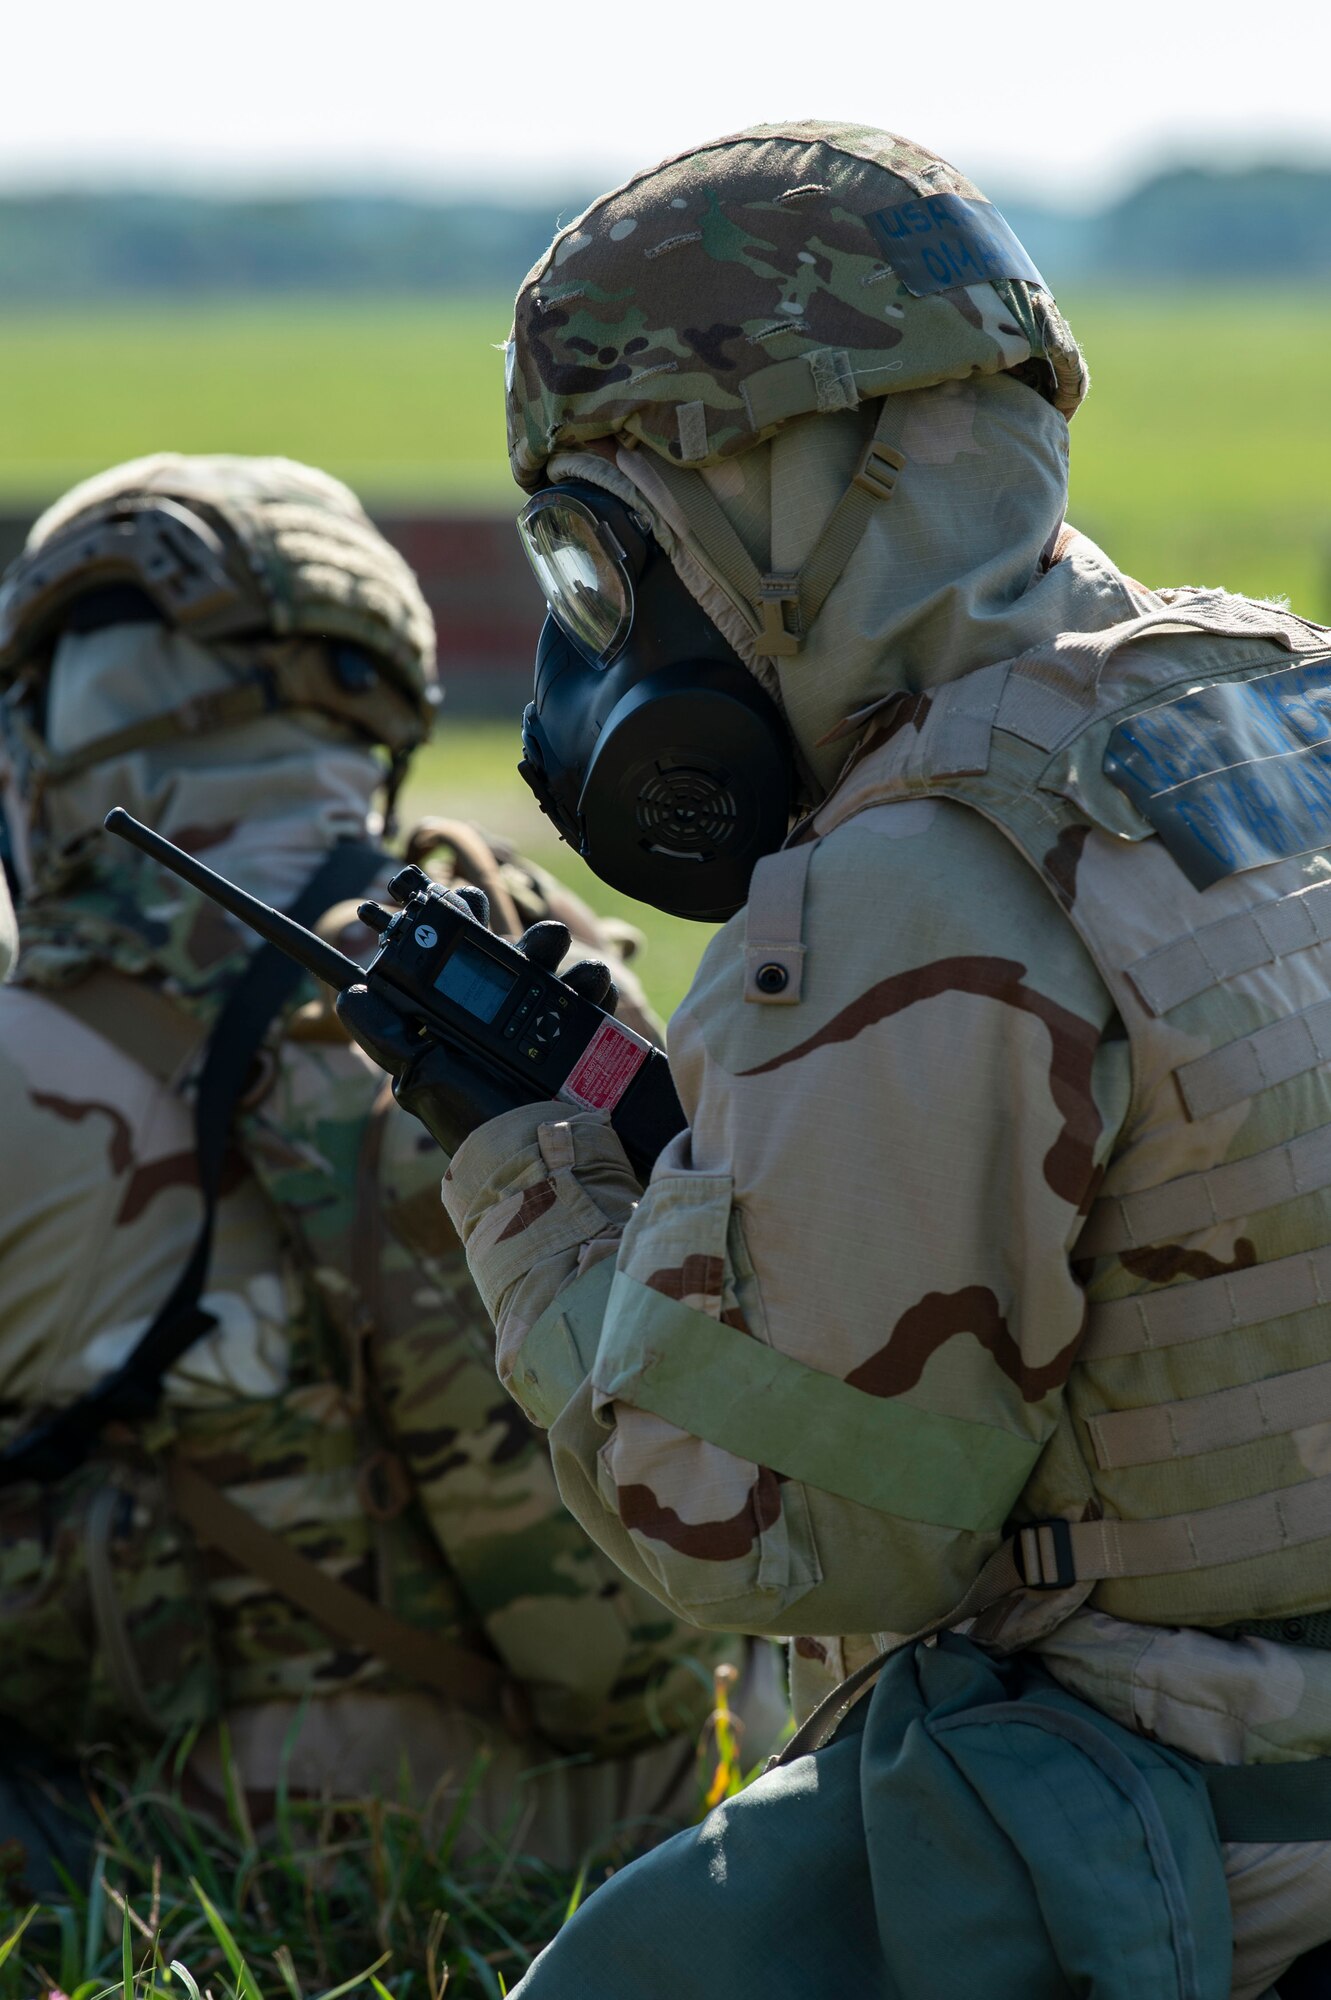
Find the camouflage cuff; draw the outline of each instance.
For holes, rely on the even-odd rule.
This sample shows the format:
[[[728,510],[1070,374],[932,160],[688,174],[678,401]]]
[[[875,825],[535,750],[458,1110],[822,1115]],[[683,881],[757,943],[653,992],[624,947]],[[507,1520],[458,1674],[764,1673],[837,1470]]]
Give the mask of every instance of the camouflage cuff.
[[[567,1107],[553,1102],[522,1107],[481,1127],[460,1148],[443,1183],[444,1204],[467,1251],[469,1268],[491,1316],[497,1319],[506,1291],[535,1267],[596,1238],[626,1220],[641,1190],[609,1122],[593,1114],[567,1115]]]
[[[607,1258],[562,1287],[552,1305],[530,1326],[516,1350],[505,1384],[534,1424],[548,1431],[592,1372],[614,1273],[614,1262]]]

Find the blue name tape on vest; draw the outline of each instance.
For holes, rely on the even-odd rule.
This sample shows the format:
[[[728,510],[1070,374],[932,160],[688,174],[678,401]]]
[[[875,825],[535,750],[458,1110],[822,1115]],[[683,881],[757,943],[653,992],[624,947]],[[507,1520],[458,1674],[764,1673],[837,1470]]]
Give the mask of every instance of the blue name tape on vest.
[[[1191,883],[1200,890],[1228,876],[1298,854],[1331,847],[1331,657],[1243,682],[1200,686],[1176,700],[1129,718],[1112,732],[1103,770],[1154,828]]]
[[[1022,280],[1048,290],[1042,276],[1003,216],[991,203],[945,193],[918,198],[866,216],[894,273],[915,297],[998,279]]]

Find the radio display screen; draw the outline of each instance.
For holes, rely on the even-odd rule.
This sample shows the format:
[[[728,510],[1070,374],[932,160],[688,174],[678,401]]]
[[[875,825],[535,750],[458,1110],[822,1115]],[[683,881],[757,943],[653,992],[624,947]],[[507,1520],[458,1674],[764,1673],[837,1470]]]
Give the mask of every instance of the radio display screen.
[[[491,1022],[517,982],[518,974],[507,969],[485,950],[464,938],[453,950],[434,982],[436,989],[473,1017],[485,1023]]]

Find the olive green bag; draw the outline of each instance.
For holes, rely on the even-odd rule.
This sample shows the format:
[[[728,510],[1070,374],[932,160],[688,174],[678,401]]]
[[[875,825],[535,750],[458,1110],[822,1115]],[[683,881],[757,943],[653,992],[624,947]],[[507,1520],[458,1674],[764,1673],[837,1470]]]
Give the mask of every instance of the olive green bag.
[[[1217,1830],[1202,1769],[1118,1725],[1063,1690],[1027,1657],[996,1661],[963,1637],[903,1646],[823,1748],[790,1757],[701,1823],[616,1875],[592,1896],[514,1991],[525,2000],[582,2000],[589,1992],[636,2000],[688,1994],[698,2000],[770,2000],[773,1994],[840,1993],[908,2000],[1227,2000],[1230,1992],[1231,1920]]]

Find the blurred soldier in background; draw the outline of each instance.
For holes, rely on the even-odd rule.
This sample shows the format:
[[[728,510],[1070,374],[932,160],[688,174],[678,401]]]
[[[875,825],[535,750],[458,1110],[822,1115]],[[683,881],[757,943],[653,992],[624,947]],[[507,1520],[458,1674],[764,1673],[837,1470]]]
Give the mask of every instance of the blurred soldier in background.
[[[0,992],[0,1379],[7,1442],[0,1464],[0,1714],[62,1750],[201,1727],[187,1776],[207,1798],[224,1796],[220,1721],[257,1812],[278,1786],[339,1797],[465,1780],[481,1747],[490,1755],[473,1823],[562,1863],[623,1819],[692,1804],[695,1744],[712,1702],[712,1669],[735,1649],[674,1619],[592,1547],[559,1502],[543,1443],[494,1383],[490,1333],[438,1198],[439,1154],[294,968],[186,887],[101,834],[102,815],[117,802],[356,954],[374,944],[354,911],[397,867],[370,832],[431,725],[434,628],[414,578],[342,484],[288,460],[161,457],[119,467],[77,488],[40,519],[0,593],[4,727],[24,817],[9,833],[24,892],[16,982]],[[601,955],[608,940],[576,897],[469,828],[430,822],[407,843],[410,856],[486,889],[495,927],[513,933],[554,913]]]
[[[1328,633],[1281,609],[1205,589],[1144,590],[1066,523],[1068,424],[1088,386],[1081,354],[1044,281],[999,213],[945,160],[886,131],[816,123],[754,129],[639,174],[568,226],[519,292],[509,367],[509,437],[526,541],[551,605],[524,731],[530,780],[597,872],[668,910],[726,916],[670,1029],[670,1059],[688,1120],[642,1188],[604,1118],[524,1102],[485,1123],[448,1048],[410,1049],[395,1015],[361,987],[338,1002],[454,1156],[443,1192],[497,1326],[500,1373],[549,1436],[562,1492],[601,1546],[680,1617],[793,1635],[796,1712],[815,1719],[776,1771],[596,1892],[519,1987],[533,1998],[840,1992],[929,1999],[1261,1995],[1331,1930],[1331,745]]]

